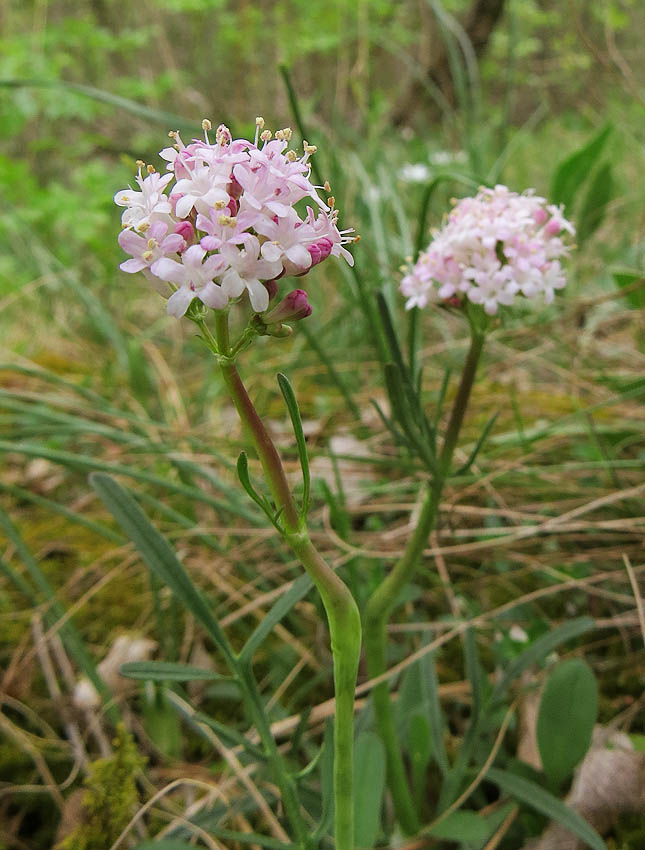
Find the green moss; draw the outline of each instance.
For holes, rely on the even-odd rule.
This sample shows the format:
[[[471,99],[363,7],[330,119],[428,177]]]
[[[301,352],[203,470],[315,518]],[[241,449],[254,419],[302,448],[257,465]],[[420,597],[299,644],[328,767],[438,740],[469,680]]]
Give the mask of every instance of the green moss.
[[[131,818],[138,803],[136,777],[146,761],[139,755],[132,737],[120,726],[113,744],[114,754],[111,758],[99,759],[91,765],[85,783],[88,789],[83,799],[81,823],[57,846],[57,850],[109,850]]]
[[[628,814],[620,817],[614,829],[615,838],[608,840],[607,844],[608,850],[641,850],[645,845],[645,822],[641,814]]]

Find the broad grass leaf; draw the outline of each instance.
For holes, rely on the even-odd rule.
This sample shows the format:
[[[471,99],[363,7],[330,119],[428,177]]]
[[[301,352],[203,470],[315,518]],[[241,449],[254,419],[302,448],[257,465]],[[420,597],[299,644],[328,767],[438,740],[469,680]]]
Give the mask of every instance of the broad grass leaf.
[[[566,211],[570,208],[580,188],[599,158],[609,137],[613,131],[613,127],[609,122],[586,144],[565,158],[556,169],[551,186],[550,199],[554,204],[564,204]]]
[[[312,580],[305,574],[296,579],[290,589],[277,600],[248,639],[239,655],[240,663],[248,664],[257,650],[264,642],[272,630],[286,615],[294,606],[298,602],[304,598],[313,586]]]
[[[645,308],[645,272],[622,267],[613,269],[611,273],[617,286],[621,289],[627,289],[641,280],[642,285],[633,290],[627,291],[623,296],[631,306],[637,309],[641,309]]]
[[[355,818],[355,845],[360,848],[373,848],[381,829],[381,816],[382,800],[385,786],[386,766],[385,750],[379,737],[374,732],[363,732],[355,741],[355,776],[354,780],[355,794],[354,804]]]
[[[455,811],[435,825],[430,827],[425,834],[450,841],[467,842],[481,842],[486,840],[491,832],[491,825],[488,820],[475,812],[467,811]]]
[[[575,767],[584,757],[591,743],[592,731],[597,718],[598,706],[597,686],[592,669],[581,659],[572,659],[563,662],[555,667],[549,676],[541,698],[537,722],[537,739],[544,772],[554,787],[559,787],[572,772]]]
[[[586,193],[577,217],[577,240],[580,245],[585,241],[598,229],[605,215],[607,207],[612,198],[614,184],[611,163],[603,163],[596,171]]]
[[[423,800],[426,773],[432,754],[432,740],[430,724],[426,715],[422,713],[415,713],[410,718],[408,728],[407,747],[411,763],[414,795],[416,803],[421,804]]]
[[[594,620],[588,617],[580,617],[565,623],[540,637],[510,663],[503,677],[495,687],[491,699],[492,704],[500,699],[509,685],[526,670],[530,667],[540,662],[561,645],[591,630],[594,626]]]
[[[207,601],[193,583],[171,547],[164,537],[157,531],[129,492],[108,475],[101,473],[92,473],[89,480],[99,496],[127,536],[136,546],[149,569],[163,581],[184,606],[203,626],[230,663],[233,658],[232,650]]]
[[[487,778],[495,784],[502,791],[561,824],[583,840],[593,850],[607,850],[606,844],[592,826],[576,812],[569,808],[559,799],[539,785],[516,774],[496,768],[491,768],[487,774]]]

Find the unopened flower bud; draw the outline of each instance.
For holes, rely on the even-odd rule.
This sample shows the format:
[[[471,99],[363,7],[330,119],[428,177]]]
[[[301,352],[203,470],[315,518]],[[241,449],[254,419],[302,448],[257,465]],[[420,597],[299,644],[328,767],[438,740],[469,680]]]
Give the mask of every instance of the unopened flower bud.
[[[322,259],[322,253],[320,249],[317,244],[313,244],[308,246],[308,250],[312,258],[312,266],[317,265]]]
[[[296,321],[308,317],[312,313],[312,308],[307,299],[307,293],[301,289],[296,289],[287,294],[284,299],[271,310],[266,313],[262,316],[262,321],[267,325],[289,321]]]
[[[321,252],[321,261],[326,259],[330,254],[333,247],[332,241],[328,237],[324,237],[316,243],[318,248]]]
[[[274,280],[264,281],[263,284],[267,290],[269,295],[269,300],[272,301],[276,297],[278,290],[278,285],[277,280],[273,279]]]
[[[195,231],[191,222],[187,220],[182,220],[175,225],[174,232],[180,235],[186,243],[186,246],[192,245],[195,240]]]

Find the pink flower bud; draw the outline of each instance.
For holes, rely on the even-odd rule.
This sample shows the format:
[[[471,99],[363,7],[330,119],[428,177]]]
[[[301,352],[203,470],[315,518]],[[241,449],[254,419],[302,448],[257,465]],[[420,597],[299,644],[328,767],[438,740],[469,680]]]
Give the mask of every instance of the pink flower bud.
[[[191,222],[187,220],[182,220],[175,225],[174,232],[182,236],[186,244],[186,247],[193,244],[195,240],[195,231]]]
[[[317,265],[321,261],[322,257],[322,253],[320,249],[317,244],[311,244],[307,248],[312,258],[312,266]]]
[[[278,285],[277,280],[273,279],[273,280],[264,281],[263,284],[267,290],[269,295],[269,300],[272,301],[276,297],[278,290]]]
[[[547,223],[544,228],[545,233],[550,236],[554,236],[560,233],[562,229],[562,223],[560,219],[553,217]]]
[[[291,292],[278,304],[271,310],[262,316],[262,320],[265,325],[269,325],[289,321],[296,321],[308,317],[312,312],[312,308],[307,299],[307,293],[301,289],[296,289]]]
[[[332,242],[328,237],[324,237],[316,243],[318,248],[321,252],[321,261],[325,260],[330,254],[333,246]]]
[[[237,199],[241,196],[244,190],[240,183],[236,179],[234,176],[231,176],[231,181],[227,184],[226,189],[228,193],[232,198]],[[232,213],[233,215],[236,213]]]
[[[536,209],[533,215],[534,220],[538,226],[542,225],[547,220],[548,216],[547,212],[542,207],[538,207],[540,208]]]

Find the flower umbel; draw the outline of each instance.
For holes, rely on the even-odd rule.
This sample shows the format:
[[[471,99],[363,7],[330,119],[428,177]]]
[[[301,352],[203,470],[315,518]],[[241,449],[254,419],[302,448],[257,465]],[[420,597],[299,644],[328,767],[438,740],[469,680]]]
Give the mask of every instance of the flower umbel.
[[[127,189],[116,193],[114,202],[124,207],[120,245],[132,258],[121,264],[122,271],[133,273],[143,270],[148,278],[154,277],[169,283],[167,313],[181,318],[196,297],[209,308],[222,309],[247,291],[253,311],[264,313],[278,286],[273,282],[284,276],[301,276],[330,255],[341,256],[351,265],[354,260],[343,245],[354,241],[351,230],[338,231],[338,211],[324,202],[310,179],[310,157],[316,149],[305,142],[303,156],[289,148],[290,129],[278,130],[273,137],[258,118],[254,142],[234,138],[223,124],[216,131],[214,144],[209,140],[210,121],[203,121],[204,137],[185,146],[177,132],[169,133],[175,144],[160,151],[169,173],[162,176],[148,165],[146,178],[141,175],[145,164],[139,161],[136,181],[140,190]],[[315,204],[316,212],[309,206],[302,217],[295,205],[306,199]]]
[[[414,267],[408,270],[401,283],[401,291],[407,297],[406,308],[423,307],[430,302],[449,301],[466,297],[473,303],[482,305],[487,314],[496,314],[499,305],[511,305],[519,294],[531,299],[541,293],[546,303],[553,301],[555,291],[565,286],[565,279],[559,259],[569,253],[564,237],[575,234],[574,226],[564,218],[562,209],[533,194],[531,190],[521,194],[510,191],[506,186],[498,185],[494,189],[482,188],[476,196],[460,200],[448,216],[442,228],[433,232],[433,239],[426,251],[421,253]]]

